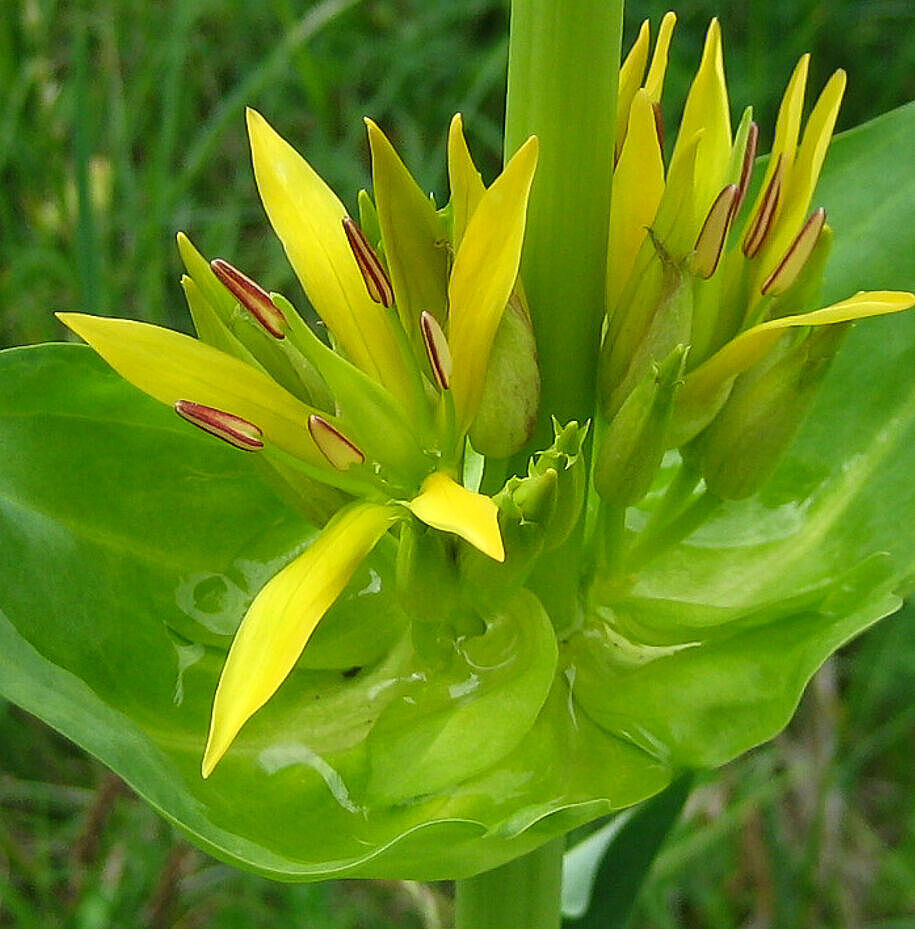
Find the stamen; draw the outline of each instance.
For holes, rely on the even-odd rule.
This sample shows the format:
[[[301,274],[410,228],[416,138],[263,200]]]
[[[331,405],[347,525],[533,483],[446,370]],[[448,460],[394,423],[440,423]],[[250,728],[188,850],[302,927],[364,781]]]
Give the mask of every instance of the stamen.
[[[740,179],[738,185],[738,194],[732,210],[733,217],[737,216],[744,202],[752,175],[757,151],[759,130],[758,125],[754,122],[750,122]]]
[[[665,138],[662,109],[660,103],[655,101],[651,105],[660,149],[663,151]]]
[[[242,450],[253,451],[263,448],[262,431],[258,426],[240,417],[224,411],[187,400],[181,399],[174,404],[174,409],[182,418],[205,431]]]
[[[692,273],[704,279],[710,278],[717,268],[730,226],[731,219],[734,214],[733,207],[739,192],[738,185],[731,184],[725,187],[718,196],[709,211],[695,244],[692,262]]]
[[[797,279],[813,252],[826,221],[826,211],[822,207],[813,212],[772,273],[766,280],[761,289],[762,294],[780,295],[790,288]]]
[[[286,319],[282,312],[277,308],[266,291],[258,284],[242,272],[221,258],[210,261],[210,267],[217,277],[236,299],[261,325],[268,333],[278,340],[285,338]]]
[[[340,471],[345,471],[356,465],[362,464],[365,460],[365,456],[361,449],[329,422],[320,415],[313,414],[308,417],[308,429],[311,436],[318,448],[334,468]]]
[[[780,197],[783,173],[782,155],[779,155],[776,167],[743,244],[743,252],[746,257],[752,259],[758,254],[769,232]]]
[[[427,311],[423,311],[420,317],[420,325],[423,339],[431,367],[437,383],[441,389],[449,389],[452,370],[452,358],[445,334],[435,317]]]
[[[390,280],[376,253],[367,240],[357,223],[349,217],[344,217],[342,221],[344,230],[369,294],[374,301],[388,308],[394,304],[394,294]]]

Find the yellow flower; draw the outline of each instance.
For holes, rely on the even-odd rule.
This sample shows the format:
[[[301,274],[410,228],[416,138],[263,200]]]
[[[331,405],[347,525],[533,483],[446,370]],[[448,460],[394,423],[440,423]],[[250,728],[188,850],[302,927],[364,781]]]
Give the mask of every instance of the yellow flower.
[[[732,130],[720,30],[716,19],[709,26],[699,69],[689,91],[670,157],[666,158],[660,103],[675,14],[666,14],[649,66],[649,27],[646,21],[621,70],[606,287],[608,321],[602,346],[599,375],[601,407],[615,441],[636,435],[628,424],[639,405],[650,406],[658,390],[658,366],[681,370],[666,397],[654,461],[665,448],[681,448],[701,435],[724,410],[739,379],[791,350],[793,360],[782,365],[779,376],[807,381],[822,376],[841,341],[812,335],[818,327],[839,327],[865,317],[897,312],[915,305],[915,295],[905,292],[860,292],[827,308],[817,309],[818,289],[832,239],[824,208],[809,210],[843,95],[846,74],[839,70],[829,79],[803,126],[803,113],[809,56],[802,57],[790,80],[779,110],[772,149],[755,200],[747,200],[756,161],[758,130],[749,107]],[[730,448],[733,460],[762,456],[752,478],[736,486],[715,485],[716,493],[745,495],[761,483],[794,432],[786,427],[776,443],[746,431],[747,448]],[[806,406],[786,413],[798,426]],[[606,475],[599,475],[609,497],[617,497]],[[696,445],[688,453],[703,466]],[[613,460],[609,448],[602,459]]]
[[[182,281],[199,338],[134,321],[65,313],[58,316],[126,379],[156,399],[173,406],[184,419],[243,450],[257,453],[304,499],[321,483],[337,490],[339,507],[316,540],[260,590],[238,628],[217,688],[202,769],[207,778],[248,718],[271,697],[292,669],[320,620],[344,589],[358,566],[387,531],[412,518],[461,538],[498,563],[505,559],[496,502],[461,483],[466,436],[479,410],[493,339],[516,286],[529,192],[537,160],[536,138],[521,147],[489,189],[484,187],[466,149],[459,116],[453,121],[449,139],[450,213],[434,210],[377,126],[368,122],[377,205],[361,194],[364,224],[377,224],[384,259],[309,164],[254,111],[247,114],[256,181],[266,212],[312,305],[328,328],[333,348],[312,332],[287,300],[262,288],[222,259],[208,263],[183,235],[178,244],[189,274]]]

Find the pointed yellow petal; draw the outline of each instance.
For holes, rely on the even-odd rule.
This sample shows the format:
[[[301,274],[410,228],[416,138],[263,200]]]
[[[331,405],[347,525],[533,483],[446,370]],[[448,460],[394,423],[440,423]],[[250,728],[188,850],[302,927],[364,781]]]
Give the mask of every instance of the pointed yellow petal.
[[[741,333],[686,377],[678,396],[669,439],[672,447],[681,445],[693,438],[708,425],[726,401],[735,378],[763,359],[788,328],[842,323],[877,315],[884,315],[906,310],[915,304],[915,294],[904,292],[881,291],[877,292],[860,292],[854,296],[831,306],[809,313],[770,320]]]
[[[628,131],[613,178],[613,196],[611,200],[607,287],[607,310],[612,313],[633,267],[639,250],[647,234],[647,228],[653,226],[664,189],[664,164],[656,128],[652,101],[645,90],[639,90],[632,103]]]
[[[453,362],[451,385],[459,429],[465,430],[470,426],[479,405],[493,339],[517,277],[525,228],[528,197],[538,157],[538,140],[532,136],[517,152],[494,183],[485,191],[469,223],[455,259],[449,286],[449,341]]]
[[[784,190],[783,207],[780,211],[769,254],[776,258],[797,234],[809,207],[830,142],[846,85],[846,76],[843,70],[836,71],[827,83],[812,111],[805,127],[802,140]]]
[[[451,199],[454,248],[458,248],[467,226],[485,190],[485,186],[470,154],[463,131],[462,114],[456,114],[450,124],[448,140],[448,169]]]
[[[341,224],[346,212],[341,202],[305,160],[277,134],[261,115],[249,109],[247,119],[256,182],[267,214],[309,299],[351,360],[359,367],[401,399],[413,396],[403,357],[385,310],[370,298]]]
[[[685,393],[706,393],[708,389],[724,383],[742,373],[759,361],[775,344],[787,328],[827,325],[852,321],[878,315],[887,315],[905,310],[915,305],[915,295],[907,292],[878,291],[874,292],[861,292],[836,304],[808,313],[782,317],[761,323],[738,335],[688,376],[683,388]]]
[[[669,10],[662,18],[649,72],[644,85],[646,91],[653,102],[660,102],[668,63],[669,50],[673,33],[677,19],[676,14]]]
[[[257,425],[271,443],[302,460],[323,466],[325,462],[307,432],[308,418],[315,410],[301,402],[261,371],[198,340],[171,330],[131,320],[96,317],[75,313],[59,313],[58,318],[83,339],[124,378],[155,399],[170,405],[183,399],[225,411]]]
[[[650,22],[646,20],[642,22],[638,36],[620,68],[617,113],[617,121],[615,142],[617,156],[624,142],[630,118],[630,107],[637,91],[641,85],[648,57],[650,42]]]
[[[398,516],[399,508],[365,503],[351,506],[339,512],[327,525],[310,547],[270,580],[254,599],[234,638],[216,690],[209,733],[202,765],[203,778],[208,777],[249,718],[268,701],[291,671],[320,620],[342,592],[357,568]]]
[[[498,523],[498,508],[491,498],[474,492],[457,483],[442,472],[434,472],[424,481],[419,495],[406,504],[416,517],[431,527],[444,531],[455,533],[485,554],[499,562],[504,561],[505,555]]]
[[[365,119],[372,158],[373,191],[382,240],[401,321],[415,345],[419,345],[419,316],[426,309],[440,320],[444,320],[449,259],[440,223],[432,203],[413,178],[386,137],[375,123]]]
[[[728,98],[725,80],[720,26],[717,19],[713,19],[708,30],[701,63],[688,95],[679,132],[671,159],[671,171],[684,155],[686,147],[698,131],[703,132],[699,143],[698,160],[702,168],[696,179],[695,200],[696,215],[704,218],[714,200],[724,185],[732,148],[732,138]]]
[[[745,230],[756,224],[767,191],[770,187],[774,173],[778,170],[782,171],[784,185],[791,170],[796,152],[803,109],[810,58],[810,54],[804,54],[799,60],[790,79],[781,102],[777,119],[772,149],[768,159],[767,168],[755,202],[748,213]]]

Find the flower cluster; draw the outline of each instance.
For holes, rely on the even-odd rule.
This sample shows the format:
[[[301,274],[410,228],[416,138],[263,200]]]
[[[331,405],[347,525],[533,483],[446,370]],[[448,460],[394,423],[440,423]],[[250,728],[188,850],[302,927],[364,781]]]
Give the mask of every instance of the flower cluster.
[[[841,71],[830,79],[801,131],[808,59],[800,61],[782,101],[771,154],[753,197],[758,131],[749,109],[732,131],[719,28],[713,21],[670,155],[666,157],[660,102],[675,17],[668,13],[650,59],[647,23],[621,69],[604,325],[597,382],[593,467],[589,470],[588,424],[554,423],[554,444],[531,458],[525,473],[480,486],[483,463],[504,462],[526,447],[538,417],[539,378],[535,337],[519,272],[527,208],[539,150],[535,137],[523,145],[488,188],[475,168],[456,116],[448,136],[449,203],[441,210],[420,189],[378,127],[368,120],[374,194],[360,193],[358,223],[305,161],[255,111],[247,114],[255,176],[267,214],[329,339],[310,327],[285,297],[267,291],[225,260],[206,261],[183,235],[178,243],[187,271],[183,284],[198,339],[134,321],[61,314],[61,318],[124,377],[193,424],[263,461],[322,532],[259,591],[237,629],[216,690],[202,771],[208,777],[250,717],[274,695],[358,567],[385,538],[393,544],[399,606],[412,624],[412,649],[423,658],[427,630],[449,626],[454,645],[479,633],[452,605],[469,603],[490,629],[501,629],[492,605],[505,605],[537,641],[517,729],[456,769],[457,750],[448,746],[396,786],[374,787],[379,796],[401,803],[477,774],[513,749],[547,707],[562,701],[555,683],[564,674],[591,720],[654,755],[657,739],[637,737],[617,707],[603,704],[606,678],[596,642],[609,643],[607,666],[665,655],[627,640],[608,607],[641,565],[708,516],[707,502],[749,497],[764,483],[794,436],[851,321],[905,309],[915,303],[912,293],[865,292],[817,309],[817,292],[832,237],[823,209],[809,209],[845,85]],[[584,540],[579,586],[586,616],[557,634],[525,583],[577,529]],[[626,512],[667,481],[667,494],[641,533],[626,524]],[[462,697],[480,684],[476,669],[465,682],[454,690]],[[672,458],[681,475],[659,474]]]

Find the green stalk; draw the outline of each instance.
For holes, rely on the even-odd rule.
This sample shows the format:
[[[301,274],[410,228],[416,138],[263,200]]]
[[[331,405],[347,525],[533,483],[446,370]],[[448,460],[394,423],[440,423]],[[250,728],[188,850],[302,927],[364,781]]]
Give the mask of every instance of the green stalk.
[[[539,448],[550,440],[550,415],[564,422],[591,418],[594,410],[595,374],[605,299],[606,257],[622,24],[622,0],[512,0],[505,149],[508,156],[532,133],[540,138],[540,158],[531,198],[521,274],[532,312],[543,379],[539,426],[534,442]]]
[[[562,859],[565,846],[563,837],[507,864],[477,876],[456,882],[455,929],[559,929],[561,922],[560,908]]]

